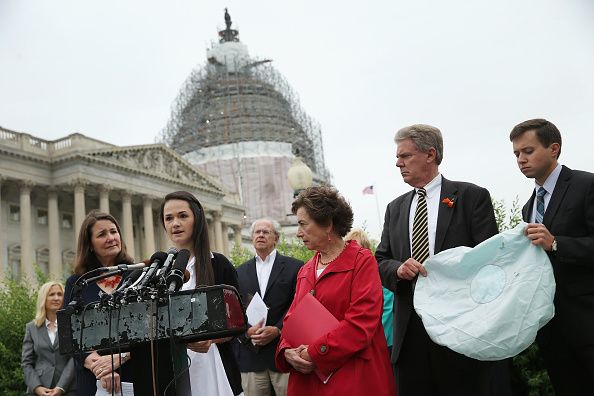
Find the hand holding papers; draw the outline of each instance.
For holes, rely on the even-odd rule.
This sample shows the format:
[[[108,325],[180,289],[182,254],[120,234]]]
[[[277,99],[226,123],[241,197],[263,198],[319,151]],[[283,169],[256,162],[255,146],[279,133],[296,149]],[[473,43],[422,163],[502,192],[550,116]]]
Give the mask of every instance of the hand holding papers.
[[[268,308],[262,299],[259,293],[256,293],[251,300],[246,309],[246,314],[248,319],[248,323],[253,326],[261,322],[265,325],[267,318]]]
[[[265,325],[267,320],[268,308],[258,292],[252,297],[252,298],[246,309],[246,314],[248,318],[248,322],[251,326],[260,325],[260,327]],[[254,341],[251,342],[255,345]]]

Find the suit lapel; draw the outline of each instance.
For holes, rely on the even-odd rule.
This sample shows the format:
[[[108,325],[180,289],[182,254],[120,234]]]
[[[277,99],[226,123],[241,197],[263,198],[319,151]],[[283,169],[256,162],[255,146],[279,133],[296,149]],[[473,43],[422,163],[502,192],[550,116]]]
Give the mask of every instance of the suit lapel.
[[[39,327],[35,326],[38,332],[39,337],[49,346],[53,349],[53,345],[50,340],[47,328],[44,321],[41,327]],[[56,341],[57,339],[57,333],[56,335]]]
[[[412,230],[409,230],[410,210],[413,198],[415,194],[415,190],[412,190],[406,198],[402,200],[399,210],[401,214],[399,217],[401,220],[396,226],[397,229],[393,236],[396,240],[394,246],[398,246],[399,244],[403,244],[401,247],[401,251],[404,255],[399,259],[404,260],[411,257],[410,237]],[[408,238],[402,238],[403,235],[409,236]]]
[[[529,222],[530,220],[533,205],[535,197],[535,191],[534,188],[531,197],[522,209],[522,217],[525,222]]]
[[[443,243],[453,215],[457,205],[459,205],[457,194],[457,187],[451,182],[442,176],[442,180],[437,221],[436,234],[435,239],[434,254],[436,254],[442,250]],[[448,198],[453,201],[455,206],[450,208],[448,205],[441,203],[444,198]]]
[[[571,177],[571,171],[568,167],[563,166],[550,200],[547,206],[544,216],[543,220],[543,224],[550,230],[552,221],[555,215],[558,210],[560,205],[569,186]]]
[[[249,285],[248,286],[248,293],[252,293],[252,297],[256,292],[259,292],[261,297],[263,297],[259,287],[259,285],[256,268],[256,261],[255,256],[248,264],[248,269],[247,267]]]
[[[276,281],[277,278],[284,268],[285,264],[284,263],[283,255],[282,257],[277,251],[275,259],[269,278],[266,288],[265,295],[267,294],[270,289],[272,284]]]

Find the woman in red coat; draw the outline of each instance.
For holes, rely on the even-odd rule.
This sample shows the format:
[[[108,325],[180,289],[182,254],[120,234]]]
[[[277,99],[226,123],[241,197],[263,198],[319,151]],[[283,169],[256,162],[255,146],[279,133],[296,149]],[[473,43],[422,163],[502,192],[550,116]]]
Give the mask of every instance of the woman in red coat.
[[[298,273],[295,297],[285,319],[285,323],[305,295],[310,292],[340,322],[337,327],[308,345],[290,345],[282,335],[277,349],[276,364],[281,371],[290,372],[288,395],[395,395],[394,379],[388,357],[385,337],[381,323],[382,309],[382,288],[376,261],[370,251],[359,246],[356,241],[345,242],[343,238],[352,226],[353,214],[349,205],[336,189],[326,186],[304,189],[293,203],[292,212],[297,215],[298,225],[297,235],[308,249],[317,251],[313,258]],[[326,384],[319,379],[319,374],[324,378],[330,377]]]

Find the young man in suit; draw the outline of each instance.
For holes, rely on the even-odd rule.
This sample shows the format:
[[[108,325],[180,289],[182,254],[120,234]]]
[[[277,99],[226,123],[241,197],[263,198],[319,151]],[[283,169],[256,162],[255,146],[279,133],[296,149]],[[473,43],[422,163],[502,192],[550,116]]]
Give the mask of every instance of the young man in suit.
[[[489,393],[491,364],[466,357],[431,341],[413,307],[413,294],[417,276],[428,276],[422,263],[429,257],[443,250],[460,246],[474,247],[498,232],[490,196],[487,190],[473,184],[447,180],[438,172],[443,155],[443,142],[440,130],[428,125],[419,124],[403,128],[396,133],[395,140],[397,145],[396,162],[404,181],[415,189],[391,201],[386,210],[384,228],[376,254],[383,286],[395,292],[394,321],[394,343],[392,357],[399,396],[420,395],[464,395],[475,396]]]
[[[594,174],[570,169],[558,163],[562,141],[560,132],[555,125],[545,119],[532,119],[516,125],[509,135],[520,171],[527,177],[535,179],[535,187],[531,197],[522,210],[523,219],[529,223],[525,232],[534,245],[542,247],[549,256],[556,280],[555,307],[555,317],[539,331],[537,342],[543,355],[550,378],[557,395],[571,395],[590,394],[594,389]]]
[[[284,317],[293,300],[298,272],[304,262],[278,254],[276,247],[280,234],[280,227],[277,222],[267,219],[261,219],[254,222],[251,228],[252,242],[257,255],[237,268],[240,291],[243,301],[247,304],[255,294],[259,293],[269,308],[266,323],[252,323],[244,336],[240,338],[239,360],[242,379],[242,385],[246,396],[269,396],[273,387],[276,396],[283,396],[287,394],[288,374],[278,372],[274,364],[275,354]]]

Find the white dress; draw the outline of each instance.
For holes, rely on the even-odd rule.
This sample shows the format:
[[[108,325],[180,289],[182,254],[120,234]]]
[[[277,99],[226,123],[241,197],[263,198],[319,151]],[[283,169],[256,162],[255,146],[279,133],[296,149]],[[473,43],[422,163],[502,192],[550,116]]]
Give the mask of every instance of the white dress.
[[[234,396],[232,389],[230,385],[216,344],[211,344],[208,353],[198,353],[187,349],[187,353],[190,360],[189,374],[191,389],[191,396]],[[189,290],[194,288],[196,284],[196,278],[194,270],[195,257],[192,257],[187,265],[187,269],[190,274],[190,279],[182,286],[181,290]]]

